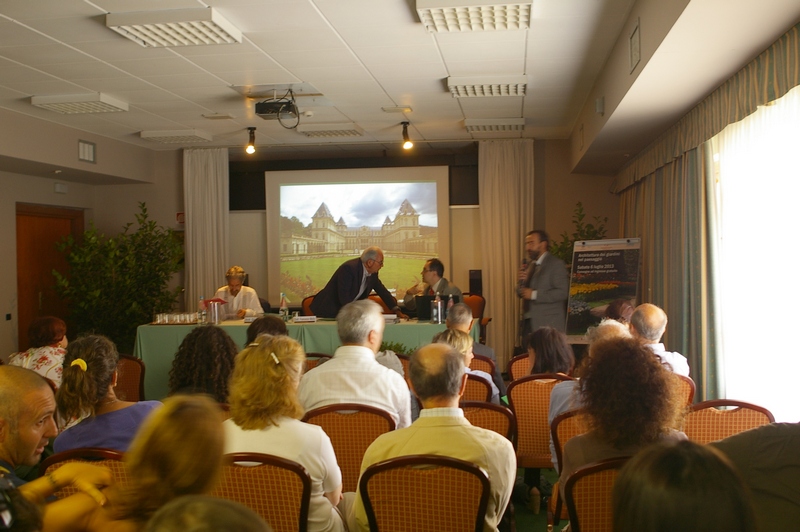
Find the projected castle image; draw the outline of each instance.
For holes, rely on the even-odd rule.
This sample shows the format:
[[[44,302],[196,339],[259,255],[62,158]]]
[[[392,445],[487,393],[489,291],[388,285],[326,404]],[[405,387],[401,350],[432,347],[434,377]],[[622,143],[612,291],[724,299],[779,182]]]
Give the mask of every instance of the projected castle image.
[[[393,220],[387,215],[381,227],[362,226],[355,228],[348,227],[341,216],[336,222],[327,205],[323,202],[312,217],[312,222],[304,232],[311,234],[301,235],[293,233],[289,236],[282,233],[281,242],[281,255],[336,254],[355,254],[369,246],[379,246],[386,252],[404,253],[402,252],[434,254],[438,247],[438,228],[419,225],[419,215],[407,199],[402,202]]]

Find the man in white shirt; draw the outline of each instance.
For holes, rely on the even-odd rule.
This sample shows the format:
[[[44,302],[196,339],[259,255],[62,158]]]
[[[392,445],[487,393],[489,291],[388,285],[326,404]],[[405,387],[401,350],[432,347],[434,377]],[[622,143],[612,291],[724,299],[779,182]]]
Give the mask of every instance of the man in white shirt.
[[[385,433],[377,438],[366,451],[361,468],[362,474],[371,465],[394,457],[422,454],[430,454],[461,459],[477,465],[487,472],[490,484],[490,493],[483,528],[484,532],[496,530],[510,499],[516,476],[517,464],[514,448],[510,441],[498,433],[471,425],[459,407],[459,401],[467,383],[463,356],[447,344],[430,344],[419,349],[412,355],[410,363],[410,375],[412,388],[424,407],[420,416],[410,427]],[[369,527],[361,495],[357,491],[350,530],[368,531]]]
[[[260,303],[259,297],[254,289],[243,285],[245,274],[244,270],[239,266],[233,266],[226,273],[227,285],[219,288],[214,297],[225,301],[224,311],[228,319],[243,318],[246,316],[255,316],[263,314],[263,309]]]
[[[343,306],[337,315],[337,329],[342,346],[337,349],[331,360],[311,370],[302,377],[298,391],[300,402],[307,411],[330,404],[345,403],[359,403],[383,409],[391,414],[398,428],[407,427],[411,421],[410,393],[403,377],[396,372],[378,363],[375,358],[381,344],[385,322],[380,305],[366,298]]]
[[[664,344],[660,342],[666,328],[668,320],[665,311],[653,304],[645,303],[637,307],[631,317],[630,325],[632,334],[650,348],[674,373],[688,377],[690,370],[687,359],[679,353],[666,351]]]

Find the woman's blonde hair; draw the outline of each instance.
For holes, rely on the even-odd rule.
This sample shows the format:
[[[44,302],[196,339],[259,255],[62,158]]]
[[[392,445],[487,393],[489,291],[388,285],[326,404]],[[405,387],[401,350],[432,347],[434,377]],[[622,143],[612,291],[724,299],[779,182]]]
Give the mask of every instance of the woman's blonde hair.
[[[222,428],[222,412],[218,404],[208,397],[201,395],[176,395],[165,400],[163,405],[155,410],[143,423],[131,445],[125,459],[129,482],[111,498],[114,518],[146,522],[156,510],[174,498],[184,495],[208,493],[213,487],[221,469],[224,450],[224,432]]]
[[[435,335],[432,341],[435,343],[441,343],[449,345],[455,349],[465,357],[465,364],[469,351],[472,349],[474,341],[470,335],[462,331],[454,329],[445,329],[445,330]]]
[[[283,416],[300,419],[304,412],[297,396],[297,386],[301,377],[306,357],[302,347],[297,341],[287,336],[276,336],[264,335],[237,355],[229,389],[229,398],[231,418],[235,424],[245,430],[259,430],[271,425],[277,425],[278,418]]]

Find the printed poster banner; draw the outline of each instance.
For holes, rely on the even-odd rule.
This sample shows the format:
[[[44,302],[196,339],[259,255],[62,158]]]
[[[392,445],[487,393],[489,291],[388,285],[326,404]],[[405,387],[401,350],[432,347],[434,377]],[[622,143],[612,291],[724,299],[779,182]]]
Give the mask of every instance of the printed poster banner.
[[[584,336],[588,328],[599,323],[604,316],[609,303],[617,299],[627,299],[636,307],[638,281],[640,262],[640,238],[635,238],[591,241],[577,241],[574,245],[570,279],[570,293],[568,306],[567,333],[569,337]]]

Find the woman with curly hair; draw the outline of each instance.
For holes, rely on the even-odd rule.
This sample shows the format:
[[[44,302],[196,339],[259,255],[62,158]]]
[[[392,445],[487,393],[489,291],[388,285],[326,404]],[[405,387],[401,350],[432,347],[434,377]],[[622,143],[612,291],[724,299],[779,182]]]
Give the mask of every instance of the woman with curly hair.
[[[169,394],[186,393],[202,393],[210,395],[220,403],[228,403],[228,383],[238,349],[235,343],[222,328],[212,325],[194,328],[183,340],[175,356],[169,375]]]
[[[227,440],[226,453],[253,452],[269,454],[297,462],[308,471],[312,484],[308,523],[309,532],[344,531],[343,519],[337,508],[342,495],[342,476],[329,438],[320,427],[299,421],[304,412],[296,394],[305,361],[305,352],[297,341],[286,336],[263,336],[242,351],[237,357],[231,382],[230,399],[230,418],[223,423]]]
[[[68,343],[66,335],[67,329],[65,322],[61,318],[50,316],[36,318],[28,327],[28,337],[30,348],[26,351],[13,354],[9,357],[8,364],[33,370],[54,383],[57,389],[60,385],[62,378],[62,366]]]
[[[114,390],[117,382],[119,355],[113,342],[104,336],[90,335],[78,339],[68,345],[63,365],[62,383],[56,394],[56,402],[60,417],[68,423],[80,422],[63,430],[54,440],[54,451],[58,453],[76,448],[95,447],[107,448],[126,452],[140,425],[151,411],[161,406],[159,401],[128,402],[118,399]]]
[[[660,440],[686,440],[686,435],[672,428],[679,425],[685,409],[685,402],[675,381],[676,376],[663,366],[647,347],[630,338],[614,338],[597,342],[592,349],[592,353],[580,382],[580,398],[590,427],[587,433],[570,439],[564,446],[564,461],[560,481],[562,491],[567,478],[577,469],[589,463],[609,458],[631,456],[644,447]]]
[[[101,506],[90,495],[78,494],[49,504],[45,511],[43,530],[50,532],[132,532],[142,530],[151,516],[163,505],[180,496],[207,493],[212,489],[221,470],[224,448],[224,433],[220,429],[222,418],[218,405],[208,398],[201,396],[175,396],[165,400],[163,407],[157,410],[145,421],[125,457],[128,482],[124,486],[115,486],[106,490],[107,502]]]

